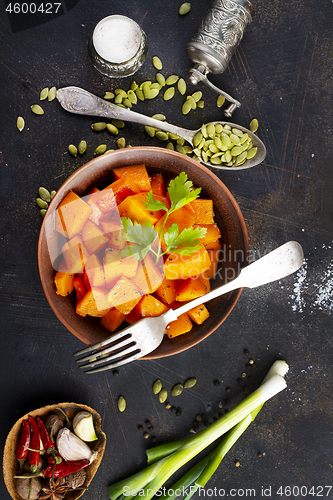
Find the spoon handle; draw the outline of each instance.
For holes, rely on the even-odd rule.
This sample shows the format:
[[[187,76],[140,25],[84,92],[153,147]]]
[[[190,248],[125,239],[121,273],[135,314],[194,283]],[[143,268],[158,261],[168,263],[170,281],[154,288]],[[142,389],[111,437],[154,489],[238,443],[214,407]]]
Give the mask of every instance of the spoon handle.
[[[62,107],[69,112],[78,114],[108,118],[113,118],[136,123],[156,128],[180,136],[192,144],[193,131],[187,130],[183,128],[163,122],[133,111],[116,105],[98,97],[79,87],[71,86],[57,90],[57,98]]]
[[[178,316],[203,303],[226,293],[242,287],[254,288],[283,278],[297,271],[302,266],[304,259],[303,249],[299,243],[294,241],[289,241],[241,270],[239,276],[232,281],[213,290],[205,295],[193,300],[186,304],[180,307],[176,310]]]

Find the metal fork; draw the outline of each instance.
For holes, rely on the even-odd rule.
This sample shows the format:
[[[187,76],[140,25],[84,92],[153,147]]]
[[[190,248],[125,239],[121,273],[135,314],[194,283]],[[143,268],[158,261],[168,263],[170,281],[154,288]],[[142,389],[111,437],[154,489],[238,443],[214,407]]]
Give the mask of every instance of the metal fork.
[[[73,356],[78,356],[96,350],[95,354],[91,354],[75,361],[79,363],[85,361],[88,363],[79,366],[83,369],[88,368],[85,373],[94,373],[115,368],[144,356],[156,349],[162,342],[166,327],[170,322],[176,320],[180,315],[197,306],[214,298],[242,287],[254,288],[288,276],[299,269],[303,265],[304,257],[301,245],[294,241],[289,241],[241,270],[239,276],[232,281],[215,289],[204,295],[181,306],[175,310],[170,309],[162,315],[157,317],[145,318],[98,343],[76,352]],[[110,344],[110,346],[102,350],[99,349]],[[92,369],[99,365],[104,365],[98,368]]]

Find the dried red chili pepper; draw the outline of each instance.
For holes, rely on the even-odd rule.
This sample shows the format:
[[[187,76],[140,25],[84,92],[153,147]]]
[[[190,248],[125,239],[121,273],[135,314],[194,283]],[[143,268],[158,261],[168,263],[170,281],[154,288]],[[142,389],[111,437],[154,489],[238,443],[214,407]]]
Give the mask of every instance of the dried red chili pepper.
[[[28,456],[29,451],[28,449],[30,445],[30,427],[29,422],[26,420],[22,422],[22,426],[20,438],[16,449],[16,457],[20,464],[20,470],[23,471],[23,467],[24,463]]]
[[[45,451],[49,454],[51,455],[55,455],[56,451],[54,444],[54,443],[51,439],[48,431],[44,423],[39,416],[38,418],[37,416],[37,424],[39,432],[40,437]]]
[[[56,457],[51,456],[49,458],[48,456],[47,462],[54,465],[55,463],[58,464],[62,462],[62,458],[59,456],[54,456]]]
[[[90,460],[84,459],[85,460],[70,461],[66,462],[66,461],[56,465],[51,465],[46,468],[44,472],[44,477],[51,478],[54,472],[54,478],[62,477],[79,471],[86,467],[90,464]]]
[[[29,415],[28,419],[29,421],[31,432],[30,444],[30,448],[28,458],[29,463],[31,472],[34,473],[36,472],[39,463],[40,451],[40,443],[39,432],[37,424],[33,417]]]

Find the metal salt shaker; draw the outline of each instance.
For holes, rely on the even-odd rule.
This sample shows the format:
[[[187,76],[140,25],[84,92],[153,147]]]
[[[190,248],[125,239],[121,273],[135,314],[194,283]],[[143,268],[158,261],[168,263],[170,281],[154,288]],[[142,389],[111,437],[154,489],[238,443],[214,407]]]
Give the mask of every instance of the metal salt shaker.
[[[207,75],[210,72],[216,74],[224,72],[228,65],[240,42],[247,27],[251,22],[254,15],[254,8],[249,0],[213,0],[211,5],[192,40],[187,44],[186,51],[188,56],[196,64],[190,71],[190,83],[195,85],[201,80],[208,86],[224,96],[231,103],[224,113],[226,116],[230,117],[235,109],[241,106],[240,102],[235,99],[225,92],[215,86],[208,80]]]

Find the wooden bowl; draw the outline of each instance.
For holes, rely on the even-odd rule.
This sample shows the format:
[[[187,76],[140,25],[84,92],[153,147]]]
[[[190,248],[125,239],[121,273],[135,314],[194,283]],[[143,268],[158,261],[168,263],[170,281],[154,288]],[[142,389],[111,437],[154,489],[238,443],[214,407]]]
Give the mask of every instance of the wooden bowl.
[[[14,424],[7,437],[5,444],[3,455],[3,473],[4,479],[8,492],[14,500],[22,500],[22,497],[17,494],[15,487],[15,476],[19,468],[18,462],[16,458],[16,450],[21,431],[22,420],[27,420],[29,415],[33,417],[39,416],[42,420],[52,413],[57,413],[61,418],[61,413],[55,410],[60,407],[68,416],[71,421],[74,418],[75,414],[81,411],[89,411],[93,416],[94,426],[98,440],[89,444],[93,451],[97,451],[97,458],[85,469],[87,474],[83,489],[74,490],[66,493],[66,500],[75,500],[82,496],[91,482],[101,462],[104,453],[106,442],[106,436],[101,429],[101,417],[97,412],[88,406],[82,404],[70,403],[59,403],[61,404],[50,405],[34,410],[23,416]]]
[[[46,236],[47,228],[54,227],[56,208],[70,190],[81,196],[85,195],[92,187],[103,188],[113,182],[112,169],[119,167],[144,163],[149,173],[161,172],[167,177],[174,177],[184,170],[195,186],[202,188],[201,197],[213,199],[215,218],[221,232],[222,249],[218,275],[214,281],[213,287],[223,284],[227,276],[229,280],[239,274],[240,269],[246,265],[248,254],[248,236],[246,226],[239,207],[231,193],[218,177],[203,165],[183,154],[165,149],[153,147],[134,147],[117,150],[98,157],[84,165],[72,174],[58,190],[47,211],[41,228],[38,245],[38,262],[41,281],[47,299],[55,314],[68,330],[85,343],[91,345],[108,337],[110,333],[99,324],[99,319],[90,317],[81,318],[75,311],[75,294],[65,297],[56,296],[54,281],[55,271],[50,260],[49,249],[56,244],[57,234]],[[201,325],[194,325],[191,331],[186,334],[170,339],[166,336],[160,346],[154,351],[141,359],[154,359],[179,353],[201,342],[219,327],[232,311],[241,293],[241,289],[215,299],[206,304],[211,316]]]

